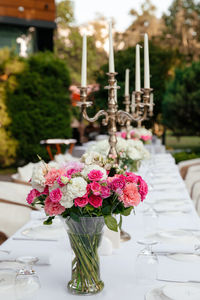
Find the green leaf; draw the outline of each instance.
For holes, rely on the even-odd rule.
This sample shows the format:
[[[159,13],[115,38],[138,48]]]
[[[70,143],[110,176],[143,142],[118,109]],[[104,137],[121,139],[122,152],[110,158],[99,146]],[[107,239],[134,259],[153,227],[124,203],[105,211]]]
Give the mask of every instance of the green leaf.
[[[120,220],[118,226],[121,231],[122,225],[122,217],[120,213]]]
[[[111,212],[111,207],[112,206],[108,205],[102,208],[102,214],[105,215],[109,215]]]
[[[126,216],[130,215],[131,211],[132,211],[133,207],[129,207],[127,208],[126,208],[123,210],[124,211],[120,213],[125,216]]]
[[[110,230],[118,232],[118,226],[117,222],[115,218],[109,215],[110,216],[106,216],[104,217],[105,223]]]
[[[75,214],[77,213],[71,212],[70,211],[70,216],[74,221],[79,222],[80,220],[79,219],[79,215]]]
[[[54,220],[54,216],[52,217],[47,217],[49,218],[42,223],[45,225],[51,225],[52,223],[53,218]]]

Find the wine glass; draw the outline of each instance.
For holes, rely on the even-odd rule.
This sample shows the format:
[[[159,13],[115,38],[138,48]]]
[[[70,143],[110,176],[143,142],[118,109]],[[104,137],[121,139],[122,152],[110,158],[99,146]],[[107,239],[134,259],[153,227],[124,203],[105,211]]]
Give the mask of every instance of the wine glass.
[[[35,296],[37,292],[40,287],[40,283],[39,278],[37,274],[33,268],[33,265],[38,261],[38,257],[26,256],[21,256],[23,257],[18,257],[16,260],[17,262],[22,263],[23,266],[18,270],[16,275],[15,282],[16,298],[19,299],[35,299]]]
[[[139,252],[137,256],[135,265],[136,269],[136,280],[137,284],[148,285],[155,283],[157,277],[158,259],[157,255],[152,251],[152,246],[156,245],[158,243],[157,241],[145,240],[141,240],[137,241],[137,243],[144,246],[144,248]]]

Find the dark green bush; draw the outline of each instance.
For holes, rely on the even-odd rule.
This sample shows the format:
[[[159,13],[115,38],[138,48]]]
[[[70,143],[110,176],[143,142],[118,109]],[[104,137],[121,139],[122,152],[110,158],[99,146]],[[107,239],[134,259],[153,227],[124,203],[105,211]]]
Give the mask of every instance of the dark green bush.
[[[200,151],[196,152],[181,152],[173,154],[173,156],[175,159],[176,163],[178,163],[182,161],[187,160],[198,158],[200,158]]]
[[[39,53],[30,57],[26,61],[26,65],[24,71],[9,78],[7,86],[7,99],[6,101],[9,114],[12,120],[10,127],[13,136],[19,143],[17,151],[17,157],[23,163],[31,161],[38,161],[37,154],[45,159],[49,159],[44,146],[40,146],[40,140],[50,138],[69,138],[71,135],[70,121],[71,117],[71,107],[68,90],[70,83],[70,78],[69,73],[65,63],[51,53],[47,52],[45,53]]]

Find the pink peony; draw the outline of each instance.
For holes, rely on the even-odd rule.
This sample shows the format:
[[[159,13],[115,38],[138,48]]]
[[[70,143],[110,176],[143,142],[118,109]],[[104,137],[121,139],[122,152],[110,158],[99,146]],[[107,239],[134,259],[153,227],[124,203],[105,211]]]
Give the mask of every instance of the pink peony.
[[[29,193],[26,200],[27,200],[28,204],[32,204],[34,202],[35,198],[38,198],[36,197],[40,196],[40,192],[35,189],[32,189]]]
[[[62,181],[61,180],[61,176],[59,176],[57,180],[57,184],[58,183],[60,187],[63,187],[64,185]]]
[[[52,216],[58,215],[63,213],[65,211],[65,207],[63,207],[60,203],[52,202],[48,196],[45,201],[45,204],[44,209],[47,215]]]
[[[88,175],[89,180],[94,181],[98,181],[102,179],[103,175],[103,173],[99,170],[93,170],[89,172]]]
[[[55,188],[57,189],[52,190],[49,196],[51,201],[55,203],[60,202],[60,201],[62,197],[62,193],[60,189],[59,188]]]
[[[138,176],[139,192],[141,196],[141,200],[142,202],[145,198],[148,192],[148,187],[147,183],[143,180],[141,176]]]
[[[113,176],[109,185],[112,190],[115,191],[121,189],[123,189],[124,188],[126,183],[125,179],[126,177],[124,175],[116,174],[114,177]]]
[[[93,207],[97,208],[101,206],[102,206],[102,200],[103,200],[100,196],[92,195],[90,197],[89,195],[89,199],[88,197],[89,202]]]
[[[75,206],[84,207],[88,204],[88,195],[87,194],[82,197],[78,197],[74,199],[74,202]]]
[[[84,164],[78,161],[70,161],[66,163],[65,164],[64,166],[66,170],[75,169],[78,171],[76,172],[81,172],[84,167]]]
[[[108,198],[109,197],[111,193],[109,187],[105,186],[101,186],[101,195],[103,199]]]
[[[152,136],[145,135],[147,136],[142,135],[141,138],[143,141],[148,141],[152,139]]]
[[[67,177],[70,178],[71,178],[71,175],[76,173],[81,172],[82,169],[78,168],[80,169],[74,168],[70,168],[72,169],[67,170]]]
[[[98,182],[94,181],[91,183],[90,184],[90,188],[94,195],[100,195],[101,191],[101,186]]]
[[[58,170],[54,168],[52,168],[47,174],[45,177],[46,181],[45,180],[45,185],[47,185],[51,187],[58,178],[59,177],[65,173],[65,170],[64,169],[60,169]]]
[[[125,207],[136,206],[140,203],[141,199],[140,193],[138,191],[137,185],[134,183],[127,183],[123,191],[123,193],[119,198],[120,201],[122,201]]]

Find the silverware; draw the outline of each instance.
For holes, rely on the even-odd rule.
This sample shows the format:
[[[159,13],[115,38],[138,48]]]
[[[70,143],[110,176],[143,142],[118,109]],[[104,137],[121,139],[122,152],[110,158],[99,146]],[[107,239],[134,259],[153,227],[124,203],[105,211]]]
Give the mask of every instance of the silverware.
[[[16,237],[11,238],[14,240],[18,240],[31,241],[45,241],[56,242],[59,240],[55,239],[49,239],[35,238],[30,238]]]
[[[161,256],[173,255],[177,254],[192,255],[196,255],[196,253],[192,252],[191,253],[187,252],[159,252],[153,251],[156,255]]]

